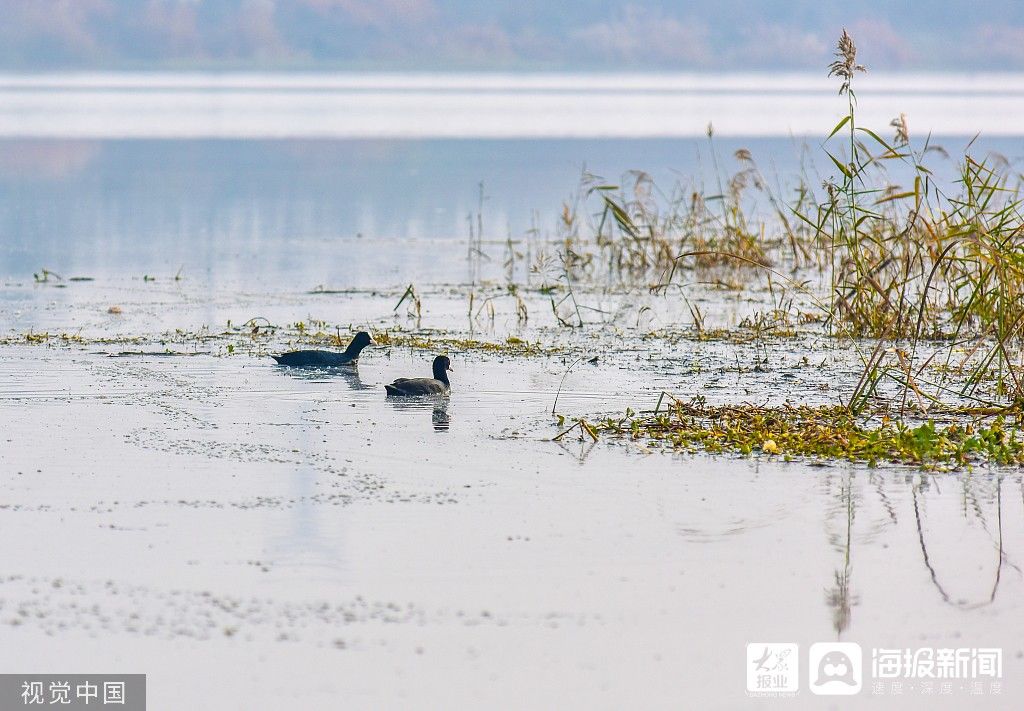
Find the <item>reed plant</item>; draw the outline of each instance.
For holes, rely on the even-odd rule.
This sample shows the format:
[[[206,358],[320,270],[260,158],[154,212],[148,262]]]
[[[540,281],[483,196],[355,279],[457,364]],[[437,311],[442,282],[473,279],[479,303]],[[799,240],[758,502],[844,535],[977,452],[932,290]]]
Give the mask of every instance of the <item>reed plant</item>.
[[[896,384],[902,406],[911,396],[923,403],[941,402],[949,396],[979,400],[978,405],[1012,404],[1024,408],[1024,372],[1020,346],[1024,340],[1024,207],[1020,183],[1005,160],[968,146],[958,160],[957,181],[947,188],[934,179],[929,161],[948,155],[928,138],[914,145],[904,113],[891,121],[891,139],[858,121],[857,81],[868,70],[859,62],[854,39],[844,29],[827,73],[838,80],[846,111],[821,144],[825,159],[835,172],[816,189],[804,173],[789,200],[768,185],[749,150],[736,151],[737,171],[728,177],[721,173],[711,125],[706,133],[716,175],[712,192],[681,184],[663,192],[646,172],[630,172],[620,187],[585,173],[576,201],[563,214],[558,251],[566,285],[607,282],[664,287],[682,274],[709,269],[732,269],[742,274],[734,281],[773,280],[820,312],[819,321],[833,338],[851,340],[862,353],[864,372],[845,404],[856,413],[884,391],[883,383]],[[928,380],[924,368],[936,365],[935,349],[923,362],[917,355],[921,343],[946,343],[941,378]],[[770,210],[767,219],[744,209],[745,193],[754,189]],[[803,275],[816,269],[823,277],[813,289]],[[963,376],[955,386],[946,378],[957,362]],[[896,186],[889,177],[898,171],[910,184]]]

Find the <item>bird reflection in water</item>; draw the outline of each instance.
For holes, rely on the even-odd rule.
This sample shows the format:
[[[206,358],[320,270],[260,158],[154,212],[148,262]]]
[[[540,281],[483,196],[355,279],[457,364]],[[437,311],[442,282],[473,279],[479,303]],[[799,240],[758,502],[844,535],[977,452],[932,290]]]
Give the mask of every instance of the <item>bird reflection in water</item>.
[[[447,410],[447,398],[443,402],[434,404],[432,415],[432,420],[435,431],[448,431],[450,424],[450,416]]]
[[[300,380],[322,382],[343,380],[353,390],[372,390],[374,386],[362,382],[358,370],[350,367],[338,367],[336,368],[304,368],[280,369],[285,376]]]
[[[430,411],[432,424],[436,431],[447,431],[450,427],[451,417],[448,411],[449,399],[448,395],[437,395],[433,396],[420,396],[400,398],[387,398],[387,402],[395,409],[401,411]]]

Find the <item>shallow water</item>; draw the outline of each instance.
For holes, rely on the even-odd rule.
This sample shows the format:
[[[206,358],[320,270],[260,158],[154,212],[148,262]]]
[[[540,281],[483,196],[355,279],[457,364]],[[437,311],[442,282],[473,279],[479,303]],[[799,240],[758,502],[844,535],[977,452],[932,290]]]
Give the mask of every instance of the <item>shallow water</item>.
[[[600,362],[568,368],[568,356],[515,357],[455,352],[451,398],[397,403],[384,397],[382,382],[426,372],[430,354],[401,348],[371,348],[355,373],[288,371],[240,349],[228,357],[222,343],[163,346],[160,333],[170,322],[194,328],[256,309],[276,323],[289,313],[323,310],[322,297],[298,293],[229,298],[208,287],[95,281],[58,289],[45,285],[7,286],[2,314],[9,324],[16,303],[22,318],[58,333],[79,322],[83,334],[148,334],[139,342],[0,346],[0,411],[4,577],[0,583],[5,666],[142,668],[149,674],[150,698],[243,708],[279,707],[285,701],[319,707],[345,697],[357,706],[452,705],[615,707],[640,700],[646,707],[735,707],[745,702],[742,660],[747,642],[854,640],[865,647],[1002,647],[1005,656],[1001,694],[971,697],[966,686],[941,697],[861,693],[855,706],[961,708],[966,701],[999,709],[1019,697],[1024,481],[1016,470],[933,475],[912,469],[669,454],[614,442],[549,441],[559,430],[550,413],[556,392],[562,414],[619,413],[627,405],[652,407],[662,389],[729,401],[766,399],[794,378],[801,394],[843,376],[841,352],[826,372],[798,367],[793,345],[772,347],[761,372],[728,371],[734,359],[753,360],[756,346],[638,340],[629,330],[595,342]],[[331,296],[363,324],[394,324],[394,294]],[[460,334],[462,300],[439,290],[424,293],[430,323]],[[112,292],[121,295],[123,323],[101,310]],[[122,352],[159,352],[165,347],[197,356],[112,356]],[[242,675],[225,686],[209,675],[211,667]],[[554,330],[539,325],[527,334],[555,342]],[[807,690],[788,705],[817,707]],[[505,332],[500,324],[479,336],[499,340]],[[259,350],[284,346],[283,336],[272,336]]]
[[[1024,590],[1024,482],[1018,470],[983,469],[942,475],[908,468],[671,453],[619,441],[551,440],[561,430],[551,413],[592,417],[654,406],[663,391],[726,403],[838,402],[860,374],[855,350],[808,331],[797,337],[700,340],[681,295],[579,286],[589,324],[574,331],[557,326],[546,295],[525,289],[526,323],[503,286],[502,240],[552,226],[583,165],[610,177],[638,167],[669,179],[712,180],[702,140],[602,141],[246,141],[67,140],[62,139],[0,141],[0,551],[0,664],[8,669],[144,671],[153,707],[239,708],[438,707],[734,708],[767,704],[797,708],[1016,708],[1024,699],[1021,594]],[[1002,648],[1003,679],[977,696],[966,681],[929,693],[911,682],[828,703],[808,693],[805,659],[796,699],[752,699],[745,693],[745,645],[758,642],[812,643],[839,639],[872,648]],[[357,372],[288,372],[267,356],[296,344],[298,322],[329,333],[367,329],[503,343],[510,336],[544,346],[536,355],[453,349],[452,394],[441,400],[398,402],[385,399],[382,384],[400,376],[427,375],[431,351],[398,347],[369,349]],[[695,278],[682,292],[712,326],[736,329],[745,316],[770,307],[774,295],[761,281],[735,292]],[[746,145],[785,175],[799,167],[800,147],[789,139],[720,139],[722,155]],[[465,238],[482,179],[487,262],[470,266]],[[419,319],[398,301],[411,282],[423,301]],[[1015,160],[1022,139],[1007,136],[989,146]],[[45,267],[60,275],[37,284],[31,276]],[[544,275],[515,274],[536,287]],[[5,91],[26,92],[8,77]]]

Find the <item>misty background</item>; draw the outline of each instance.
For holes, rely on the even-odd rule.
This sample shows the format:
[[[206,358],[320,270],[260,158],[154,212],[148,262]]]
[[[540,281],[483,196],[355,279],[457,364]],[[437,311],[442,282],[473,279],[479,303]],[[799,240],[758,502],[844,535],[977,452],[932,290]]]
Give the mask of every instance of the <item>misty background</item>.
[[[598,70],[820,70],[828,63],[836,37],[845,25],[874,70],[1019,70],[1024,68],[1024,4],[1016,0],[990,0],[982,5],[964,0],[842,2],[805,0],[755,2],[736,0],[692,0],[685,2],[590,0],[529,0],[486,4],[475,0],[0,0],[0,71],[118,69],[251,69]]]

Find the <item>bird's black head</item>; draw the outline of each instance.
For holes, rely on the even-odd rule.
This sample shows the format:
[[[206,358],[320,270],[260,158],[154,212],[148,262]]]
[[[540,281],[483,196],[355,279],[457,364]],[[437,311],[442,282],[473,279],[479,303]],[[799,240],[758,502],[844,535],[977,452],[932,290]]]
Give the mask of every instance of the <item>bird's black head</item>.
[[[450,360],[447,356],[439,355],[434,359],[432,368],[434,378],[443,382],[448,382],[447,371],[452,371]]]
[[[366,347],[375,344],[370,335],[366,331],[362,331],[357,333],[346,350],[349,355],[357,356]]]

